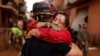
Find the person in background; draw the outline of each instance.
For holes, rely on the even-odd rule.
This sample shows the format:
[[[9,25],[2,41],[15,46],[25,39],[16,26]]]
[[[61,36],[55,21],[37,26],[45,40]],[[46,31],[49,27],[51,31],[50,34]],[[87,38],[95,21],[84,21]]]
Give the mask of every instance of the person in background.
[[[10,30],[10,37],[9,44],[11,44],[14,48],[17,42],[18,43],[22,46],[22,42],[23,30],[23,20],[18,20],[16,24],[16,26],[12,27]]]
[[[83,56],[87,56],[88,54],[88,35],[87,26],[88,20],[87,22],[88,18],[89,17],[86,17],[84,22],[86,22],[81,26],[82,25],[78,25],[80,26],[78,32],[78,36],[77,37],[79,42],[77,43],[79,43],[79,47],[83,50]]]
[[[12,18],[9,18],[8,21],[8,27],[11,28],[14,26],[14,23]]]

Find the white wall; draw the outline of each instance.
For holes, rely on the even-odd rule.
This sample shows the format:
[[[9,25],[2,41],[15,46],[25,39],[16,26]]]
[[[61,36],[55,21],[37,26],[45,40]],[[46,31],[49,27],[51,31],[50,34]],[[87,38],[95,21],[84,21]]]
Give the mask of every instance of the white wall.
[[[27,10],[29,13],[32,9],[33,5],[35,2],[40,2],[45,0],[25,0],[26,2]]]
[[[78,25],[81,24],[81,26],[84,22],[84,19],[87,15],[88,14],[87,11],[88,13],[87,9],[82,9],[84,10],[81,10],[78,12],[76,17],[72,24],[71,28],[77,31],[78,29]]]

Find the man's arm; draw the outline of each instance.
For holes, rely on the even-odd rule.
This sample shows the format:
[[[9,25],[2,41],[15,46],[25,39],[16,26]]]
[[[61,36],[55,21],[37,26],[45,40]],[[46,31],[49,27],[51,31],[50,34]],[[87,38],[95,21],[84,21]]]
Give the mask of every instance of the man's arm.
[[[57,31],[61,30],[55,25],[49,22],[43,22],[33,21],[35,22],[31,22],[27,25],[27,29],[30,30],[36,28],[34,29],[38,28],[47,27],[48,28],[52,28]]]

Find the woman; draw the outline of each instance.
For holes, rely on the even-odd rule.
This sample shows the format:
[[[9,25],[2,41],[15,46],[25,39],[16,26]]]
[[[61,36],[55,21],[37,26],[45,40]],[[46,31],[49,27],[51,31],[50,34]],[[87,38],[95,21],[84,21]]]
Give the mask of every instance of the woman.
[[[67,43],[71,48],[70,52],[68,52],[70,53],[66,52],[65,53],[66,49],[62,51],[64,51],[64,53],[63,55],[68,56],[82,56],[82,54],[80,50],[76,45],[71,42],[71,35],[67,29],[66,29],[69,25],[69,19],[67,15],[63,13],[57,13],[59,14],[55,15],[54,20],[53,18],[52,24],[56,25],[60,30],[58,31],[56,31],[51,28],[43,28],[33,29],[30,31],[29,31],[28,35],[31,36],[36,36],[36,38],[38,38],[44,41],[51,43]],[[62,46],[62,47],[66,47],[67,46]],[[76,52],[77,51],[79,52]],[[62,53],[61,52],[61,54],[62,54]],[[68,54],[67,55],[67,53],[68,53]],[[61,48],[61,47],[60,47],[60,48]]]

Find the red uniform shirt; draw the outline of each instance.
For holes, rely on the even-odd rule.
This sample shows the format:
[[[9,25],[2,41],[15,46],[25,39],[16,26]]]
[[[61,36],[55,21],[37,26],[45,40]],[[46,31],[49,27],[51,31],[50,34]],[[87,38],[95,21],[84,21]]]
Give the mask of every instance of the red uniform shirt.
[[[39,38],[49,42],[54,43],[65,42],[69,44],[71,44],[71,40],[72,42],[71,37],[71,36],[70,32],[66,29],[62,29],[59,31],[55,31],[54,29],[50,28],[38,28],[38,29],[40,33],[40,37]],[[27,25],[29,29],[30,27],[31,29],[34,28],[36,28],[38,22],[35,22]]]
[[[26,26],[28,31],[34,28],[37,28],[37,23],[39,22],[35,21],[31,21],[31,22],[26,25],[28,26]]]

